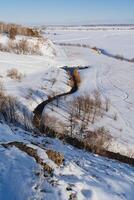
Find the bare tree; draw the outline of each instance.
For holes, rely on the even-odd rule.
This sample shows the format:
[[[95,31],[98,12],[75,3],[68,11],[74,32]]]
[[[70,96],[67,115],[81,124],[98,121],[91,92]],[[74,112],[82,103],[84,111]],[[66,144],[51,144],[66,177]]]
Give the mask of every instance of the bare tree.
[[[92,123],[94,123],[96,116],[98,116],[100,113],[102,103],[101,100],[100,94],[98,90],[95,90],[93,94],[94,95],[94,99],[93,112]]]
[[[106,112],[108,112],[110,108],[110,101],[107,97],[106,99],[106,103],[105,101],[106,109],[105,107]]]
[[[69,117],[69,123],[70,135],[73,136],[73,132],[75,127],[74,116],[73,112],[70,112]]]
[[[60,134],[64,134],[66,131],[66,126],[67,128],[66,124],[63,123],[54,116],[50,116],[46,113],[44,113],[42,117],[41,123],[43,128],[45,129],[43,130],[47,130],[48,128],[53,131],[58,135],[58,133]]]

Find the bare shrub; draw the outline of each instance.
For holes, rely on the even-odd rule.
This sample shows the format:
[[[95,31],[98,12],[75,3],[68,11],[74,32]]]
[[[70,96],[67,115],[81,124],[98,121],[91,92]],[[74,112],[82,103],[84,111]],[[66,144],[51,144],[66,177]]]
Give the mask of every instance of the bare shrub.
[[[18,54],[28,54],[33,55],[31,54],[38,55],[42,55],[41,51],[40,50],[39,40],[42,40],[43,43],[43,39],[40,34],[40,33],[37,29],[33,28],[24,27],[20,25],[12,24],[10,24],[0,23],[0,33],[4,33],[8,35],[9,37],[9,41],[7,45],[0,43],[0,51],[6,52],[10,52]],[[37,42],[36,44],[32,43],[32,42],[30,43],[26,40],[15,41],[16,34],[17,35],[21,35],[33,37],[38,37]]]
[[[47,114],[43,114],[41,121],[41,125],[44,130],[48,129],[48,128],[56,133],[57,133],[57,135],[58,137],[58,134],[62,134],[63,133],[66,131],[66,127],[65,124],[64,124],[54,116],[50,116]]]
[[[81,82],[80,74],[79,73],[77,69],[75,69],[73,73],[73,77],[74,76],[76,83],[77,81],[77,86],[79,86]]]
[[[14,97],[5,95],[5,94],[6,93],[2,92],[0,94],[0,118],[6,121],[7,122],[11,123],[15,123],[18,119],[17,109],[18,103],[16,98]]]
[[[92,123],[94,123],[96,116],[98,116],[102,113],[100,112],[101,110],[102,103],[101,99],[100,92],[97,90],[95,90],[93,94],[94,98],[93,112]]]
[[[47,150],[46,153],[48,156],[48,158],[55,162],[58,166],[61,166],[63,164],[64,160],[64,155],[58,152],[51,150]]]
[[[10,123],[21,126],[22,127],[26,129],[24,130],[31,130],[33,129],[32,122],[32,115],[30,111],[22,104],[14,97],[6,94],[4,87],[1,81],[0,84],[0,119],[1,121],[5,121],[6,123]]]
[[[106,150],[110,144],[112,137],[109,132],[110,131],[108,131],[103,127],[102,127],[98,129],[94,132],[90,132],[89,135],[88,133],[85,139],[84,140],[85,145],[88,146],[89,149],[91,149],[91,151],[97,153],[101,153],[104,149]]]
[[[121,60],[125,59],[124,58],[124,56],[122,55],[115,55],[115,58]]]
[[[74,135],[75,125],[76,127],[76,121],[75,116],[73,110],[70,110],[69,117],[69,126],[68,124],[69,131],[68,129],[68,134],[72,136]]]
[[[17,98],[14,97],[6,94],[4,89],[3,84],[0,83],[0,120],[2,120],[6,122],[7,123],[12,123],[16,125],[18,125],[26,129],[27,130],[32,130],[32,122],[31,124],[32,118],[31,113],[29,112],[27,108],[18,102]]]
[[[20,54],[27,54],[25,53],[29,52],[29,48],[27,40],[21,40],[21,42],[20,40],[18,44],[16,44],[17,53]]]
[[[43,55],[41,51],[39,42],[38,42],[35,44],[31,45],[30,52],[31,56],[32,54],[35,55],[41,55],[39,56]]]
[[[74,111],[74,115],[75,113],[76,118],[80,118],[82,111],[82,104],[83,98],[81,97],[76,97],[73,102],[71,108],[71,109],[75,110]],[[75,109],[73,109],[73,108],[74,108]]]
[[[94,103],[92,97],[91,99],[90,95],[81,95],[83,96],[76,97],[74,101],[73,100],[73,104],[72,107],[74,111],[77,118],[85,118],[85,115],[89,115],[87,117],[88,119],[86,120],[90,120],[90,115],[92,112]]]
[[[69,117],[70,131],[70,135],[74,135],[75,132],[75,135],[77,131],[77,137],[79,134],[79,138],[81,138],[81,139],[87,134],[89,126],[89,123],[94,123],[96,119],[103,115],[104,113],[102,112],[103,110],[101,97],[99,92],[98,91],[94,91],[92,97],[91,96],[87,94],[77,97],[71,102],[68,103],[69,111]]]
[[[92,50],[97,51],[98,51],[98,48],[96,47],[92,47]]]
[[[10,77],[12,79],[21,81],[21,79],[25,76],[17,70],[18,69],[13,68],[7,71],[7,77]]]
[[[110,108],[110,101],[107,97],[105,103],[105,108],[106,112],[108,112]]]
[[[17,41],[9,40],[7,46],[3,46],[3,44],[0,48],[0,50],[3,51],[12,52],[17,54],[34,55],[42,55],[40,48],[39,41],[36,42],[36,44],[32,43],[33,42],[29,43],[28,40],[24,39],[23,39],[19,41]]]
[[[8,24],[1,22],[0,23],[0,33],[4,33],[9,34],[9,36],[12,40],[13,38],[14,40],[16,35],[21,35],[35,37],[40,37],[40,33],[37,29],[33,28],[25,27],[20,25],[14,24]]]
[[[11,27],[11,29],[9,31],[9,38],[13,40],[14,40],[17,34],[17,28],[15,27]]]

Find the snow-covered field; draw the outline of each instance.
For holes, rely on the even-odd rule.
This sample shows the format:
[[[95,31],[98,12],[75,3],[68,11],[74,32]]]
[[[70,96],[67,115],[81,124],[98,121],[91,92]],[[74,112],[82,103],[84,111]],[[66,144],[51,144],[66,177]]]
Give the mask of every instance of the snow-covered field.
[[[123,55],[124,57],[131,58],[131,59],[134,58],[134,53],[133,55],[134,47],[133,42],[132,42],[134,39],[134,30],[116,30],[118,29],[113,30],[107,29],[109,30],[80,30],[82,31],[76,30],[54,30],[52,31],[48,29],[45,33],[49,32],[49,38],[56,42],[76,43],[87,44],[91,45],[93,47],[95,46],[102,49],[106,50],[106,51],[115,55]],[[54,34],[55,32],[56,34],[56,35]]]
[[[91,67],[80,72],[81,78],[81,84],[78,91],[67,99],[72,98],[76,95],[89,94],[96,89],[99,90],[103,99],[110,98],[110,109],[106,116],[96,122],[90,129],[103,126],[108,129],[114,138],[114,140],[110,147],[111,151],[116,151],[134,157],[134,152],[133,148],[134,142],[134,78],[134,64],[124,61],[116,60],[107,56],[98,54],[90,49],[79,47],[56,46],[50,42],[49,48],[45,49],[46,54],[42,56],[22,55],[18,55],[11,53],[0,52],[0,80],[3,84],[6,92],[15,97],[32,112],[37,105],[51,96],[69,91],[70,90],[68,74],[60,67],[68,65],[73,66],[82,65]],[[50,165],[54,169],[54,173],[53,177],[45,177],[42,168],[34,159],[15,147],[6,148],[0,145],[0,200],[54,200],[113,200],[133,200],[134,193],[133,189],[134,185],[134,168],[124,164],[97,156],[75,148],[69,145],[64,144],[58,140],[41,136],[35,137],[30,133],[20,129],[0,123],[0,144],[18,141],[30,146],[32,142],[32,147],[38,149],[39,156],[43,157]],[[46,29],[46,35],[53,42],[76,43],[87,44],[101,48],[115,55],[117,54],[129,58],[134,58],[134,48],[133,44],[134,40],[133,30],[110,30],[60,30],[57,28],[54,30]],[[65,159],[63,165],[59,167],[46,157],[46,149],[52,149],[63,154]],[[8,70],[15,68],[24,75],[21,80],[14,80],[7,76]],[[64,121],[64,111],[60,110],[61,114],[55,115]],[[118,120],[113,120],[116,113]],[[53,49],[57,52],[52,56]]]
[[[74,62],[77,65],[87,65],[91,67],[85,71],[81,71],[82,81],[79,92],[90,92],[95,89],[99,89],[103,97],[110,99],[111,103],[111,111],[112,115],[117,114],[117,121],[113,121],[108,117],[102,120],[101,124],[108,128],[113,136],[119,141],[120,145],[119,144],[114,147],[117,151],[121,151],[122,153],[127,154],[133,155],[134,133],[133,134],[134,126],[134,117],[133,119],[134,111],[134,99],[133,95],[134,93],[133,88],[134,64],[128,62],[117,60],[113,58],[110,58],[104,55],[100,55],[92,51],[92,50],[80,47],[69,47],[65,46],[67,47],[62,47],[68,56],[68,64],[73,65]],[[90,31],[82,30],[84,31],[72,30],[49,30],[48,28],[49,33],[48,37],[53,41],[58,42],[71,43],[75,44],[76,43],[87,44],[91,45],[108,50],[115,54],[127,56],[133,58],[134,56],[134,48],[133,44],[134,38],[134,30],[98,30]],[[122,148],[122,143],[124,147],[124,151]]]

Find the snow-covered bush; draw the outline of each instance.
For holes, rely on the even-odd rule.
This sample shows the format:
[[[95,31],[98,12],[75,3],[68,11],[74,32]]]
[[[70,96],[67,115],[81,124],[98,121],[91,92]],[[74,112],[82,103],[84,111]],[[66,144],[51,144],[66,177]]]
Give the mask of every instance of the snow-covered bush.
[[[16,41],[9,40],[8,45],[7,43],[7,48],[9,52],[12,52],[18,54],[23,54],[36,55],[40,55],[42,54],[40,50],[40,46],[38,40],[36,43],[28,41],[29,40],[23,39],[22,40]]]
[[[23,37],[17,36],[15,40],[9,39],[6,35],[2,35],[0,38],[0,51],[5,52],[13,53],[17,54],[32,55],[44,55],[49,57],[53,57],[57,56],[57,53],[60,53],[58,48],[48,39],[44,38],[40,38],[26,37],[25,36]]]

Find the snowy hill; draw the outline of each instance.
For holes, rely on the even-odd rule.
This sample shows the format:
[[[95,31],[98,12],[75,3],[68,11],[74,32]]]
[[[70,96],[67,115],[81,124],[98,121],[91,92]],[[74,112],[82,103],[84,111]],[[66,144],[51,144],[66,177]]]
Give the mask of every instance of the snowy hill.
[[[11,40],[6,34],[0,34],[0,50],[4,52],[16,53],[17,54],[35,55],[39,55],[48,57],[53,58],[58,56],[61,54],[61,50],[56,47],[49,39],[45,38],[40,38],[24,36],[16,36],[15,40]]]
[[[42,168],[32,157],[28,156],[26,152],[20,150],[14,146],[6,148],[0,145],[0,151],[2,156],[0,158],[0,175],[1,179],[0,186],[0,199],[5,200],[9,200],[19,199],[17,200],[32,199],[40,200],[42,199],[53,200],[54,198],[57,200],[66,200],[70,199],[85,200],[97,200],[95,199],[103,200],[112,199],[123,200],[133,200],[134,172],[133,167],[114,161],[97,156],[77,149],[69,145],[65,145],[58,140],[45,137],[35,137],[30,134],[32,133],[24,132],[23,130],[12,127],[12,130],[7,126],[0,125],[1,144],[6,144],[13,141],[18,141],[26,144],[31,147],[38,149],[39,156],[44,157],[44,161],[48,163],[54,170],[53,174],[52,176],[46,175],[44,176],[45,173]],[[49,149],[62,153],[64,156],[64,163],[60,167],[53,162],[49,160],[45,152]],[[34,145],[30,145],[32,141]]]

